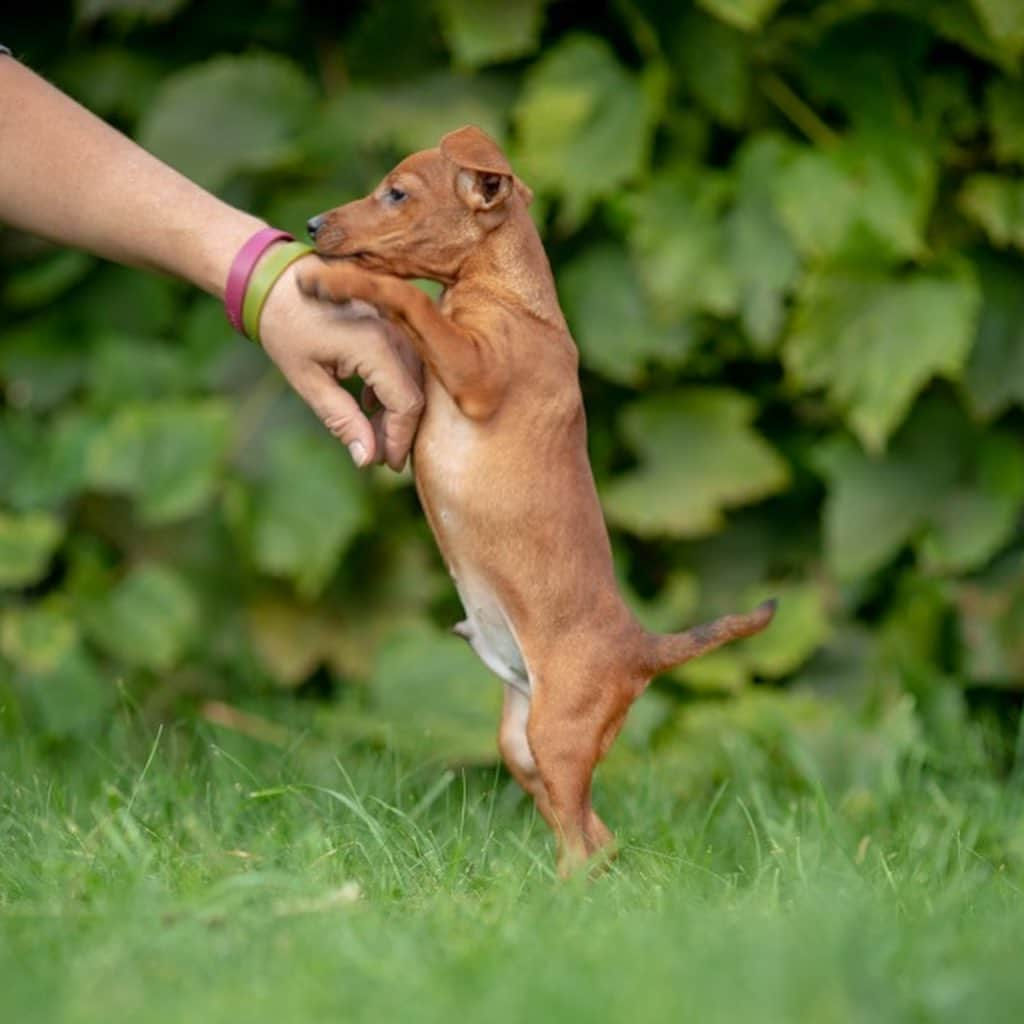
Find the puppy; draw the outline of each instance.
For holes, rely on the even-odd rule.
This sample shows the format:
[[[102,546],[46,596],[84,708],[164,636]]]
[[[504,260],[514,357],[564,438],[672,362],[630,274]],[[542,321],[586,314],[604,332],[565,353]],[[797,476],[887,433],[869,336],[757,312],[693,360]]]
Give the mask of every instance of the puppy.
[[[676,634],[654,635],[638,625],[619,594],[613,570],[612,553],[587,455],[585,418],[578,378],[578,353],[560,309],[549,263],[527,208],[532,196],[493,140],[471,125],[444,136],[438,148],[417,152],[397,165],[369,196],[311,219],[307,227],[325,261],[302,272],[298,285],[307,295],[335,303],[356,299],[370,303],[404,329],[424,362],[426,407],[413,450],[414,477],[422,505],[467,614],[455,629],[506,685],[498,747],[511,773],[531,796],[558,839],[560,871],[569,873],[612,844],[612,834],[592,808],[592,773],[620,730],[627,712],[654,675],[726,643],[762,631],[774,616],[774,602]],[[445,286],[438,304],[408,282],[412,278],[429,278]]]

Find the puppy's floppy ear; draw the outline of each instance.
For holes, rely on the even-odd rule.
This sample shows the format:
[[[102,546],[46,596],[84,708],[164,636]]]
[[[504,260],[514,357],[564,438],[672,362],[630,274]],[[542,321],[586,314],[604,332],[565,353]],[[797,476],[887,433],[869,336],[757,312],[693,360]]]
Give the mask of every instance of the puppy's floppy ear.
[[[495,210],[502,206],[512,193],[515,179],[509,162],[493,139],[476,126],[469,125],[449,133],[442,138],[440,145],[441,153],[459,169],[456,178],[456,191],[470,209],[482,212]]]

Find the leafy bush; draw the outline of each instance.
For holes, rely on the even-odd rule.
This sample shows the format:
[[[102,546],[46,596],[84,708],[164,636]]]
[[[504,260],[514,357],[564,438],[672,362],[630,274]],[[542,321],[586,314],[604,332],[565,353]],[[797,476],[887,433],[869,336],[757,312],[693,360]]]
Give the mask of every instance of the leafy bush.
[[[1018,687],[1024,665],[1020,513],[1024,492],[1020,405],[1024,400],[1024,85],[1024,8],[1015,0],[702,0],[695,4],[620,3],[602,14],[536,0],[380,2],[343,14],[281,0],[241,17],[228,2],[76,0],[73,30],[44,9],[10,23],[8,44],[88,105],[204,185],[298,233],[308,215],[364,193],[398,157],[469,121],[497,135],[532,188],[568,316],[580,346],[594,462],[625,586],[644,621],[667,630],[780,592],[783,609],[771,633],[678,670],[634,728],[642,743],[683,734],[673,723],[688,692],[742,694],[756,684],[815,687],[863,706],[913,695],[931,722],[953,724],[963,690]],[[6,234],[0,379],[0,700],[6,723],[58,736],[91,731],[122,687],[159,710],[180,699],[339,683],[339,722],[350,731],[467,758],[488,757],[498,686],[441,627],[455,617],[454,600],[406,479],[356,474],[259,352],[232,335],[215,303],[178,285]]]

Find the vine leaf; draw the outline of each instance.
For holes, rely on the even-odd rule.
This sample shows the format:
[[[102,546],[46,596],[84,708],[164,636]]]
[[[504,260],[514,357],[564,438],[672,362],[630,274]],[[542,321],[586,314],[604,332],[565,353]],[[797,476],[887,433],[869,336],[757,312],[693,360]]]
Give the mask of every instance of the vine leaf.
[[[1015,527],[1018,507],[1024,496],[1024,446],[1009,433],[979,430],[951,401],[935,398],[922,402],[885,456],[869,456],[846,438],[833,439],[819,449],[816,463],[830,484],[824,510],[825,545],[828,562],[841,579],[858,579],[885,566],[907,543],[914,543],[920,563],[936,572],[964,572],[979,568],[1009,540]]]
[[[93,640],[108,653],[126,664],[156,671],[166,671],[178,663],[186,651],[197,639],[200,627],[199,601],[191,586],[182,575],[164,564],[145,564],[134,569],[91,609],[86,617],[86,627]]]
[[[157,524],[175,521],[196,514],[207,504],[217,484],[231,434],[231,414],[225,401],[218,399],[172,399],[149,404],[131,403],[120,407],[103,427],[97,430],[86,452],[85,480],[96,489],[127,494],[135,498],[140,516],[146,523]]]
[[[1001,248],[1012,247],[1024,251],[1024,183],[990,174],[976,174],[966,181],[959,195],[959,206],[967,216],[981,226],[993,244]]]
[[[279,56],[253,54],[239,57],[224,56],[185,68],[167,78],[140,123],[139,140],[144,147],[208,189],[221,190],[238,172],[271,170],[296,158],[295,138],[313,112],[313,92],[311,83],[295,64]]]
[[[622,434],[641,460],[638,468],[613,479],[601,492],[609,520],[641,536],[691,537],[713,532],[723,524],[723,510],[761,499],[785,487],[790,476],[786,462],[750,425],[756,411],[755,403],[737,392],[711,388],[686,390],[642,399],[625,408],[621,417]]]
[[[526,74],[523,92],[515,111],[519,156],[516,163],[523,179],[539,192],[555,195],[561,200],[564,226],[576,227],[595,203],[638,175],[647,165],[652,134],[662,98],[663,75],[655,65],[644,76],[630,72],[620,63],[605,40],[590,35],[572,34],[547,52]]]
[[[780,4],[781,0],[698,0],[700,6],[721,20],[747,32],[757,29],[764,24]]]
[[[698,310],[726,317],[735,312],[738,302],[738,285],[729,262],[721,216],[728,194],[727,180],[720,174],[698,172],[686,165],[668,169],[656,176],[646,188],[627,197],[623,204],[631,218],[629,241],[637,259],[641,277],[659,315],[666,319],[679,318]]]
[[[45,575],[53,555],[64,536],[64,526],[58,518],[45,512],[31,512],[20,515],[9,514],[0,511],[0,588],[21,588],[35,583]]]
[[[1019,260],[990,254],[981,254],[975,260],[982,288],[983,302],[976,340],[964,375],[963,386],[973,410],[983,418],[992,419],[1001,414],[1013,403],[1024,404],[1024,290],[1020,287],[1024,268]]]
[[[293,429],[274,436],[267,453],[265,472],[253,495],[247,524],[251,553],[257,567],[270,575],[292,579],[300,596],[309,599],[320,593],[335,570],[342,552],[366,521],[368,510],[365,488],[342,445],[324,433]]]
[[[444,35],[458,65],[473,69],[487,64],[518,58],[534,52],[537,48],[546,0],[493,0],[485,6],[469,0],[438,0],[438,9]]]
[[[855,434],[870,451],[882,451],[891,433],[899,426],[920,389],[935,375],[958,378],[974,339],[976,319],[980,306],[980,291],[971,269],[960,263],[949,272],[917,271],[897,278],[871,272],[825,271],[809,274],[800,290],[792,328],[783,345],[783,359],[790,382],[802,389],[824,388]]]
[[[606,244],[589,248],[564,267],[559,277],[560,291],[567,316],[580,348],[584,365],[610,380],[635,385],[644,381],[649,363],[678,368],[684,363],[694,343],[688,323],[664,323],[655,317],[643,293],[634,267],[622,247]]]

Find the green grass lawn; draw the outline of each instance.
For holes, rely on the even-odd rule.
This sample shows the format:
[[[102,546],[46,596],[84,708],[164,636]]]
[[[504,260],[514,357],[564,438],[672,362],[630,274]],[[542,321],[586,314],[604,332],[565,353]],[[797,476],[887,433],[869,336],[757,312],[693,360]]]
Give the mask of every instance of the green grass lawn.
[[[764,742],[725,732],[706,768],[683,773],[678,759],[625,752],[602,775],[597,802],[622,837],[623,855],[599,881],[557,882],[547,832],[505,777],[490,768],[454,772],[435,762],[347,748],[298,729],[289,747],[268,746],[207,725],[188,723],[155,731],[128,717],[101,743],[45,754],[27,741],[5,740],[0,760],[0,1019],[16,1024],[35,1022],[459,1021],[1020,1021],[1024,1016],[1024,829],[1019,785],[996,776],[979,753],[957,760],[921,752],[859,787],[852,764],[831,775],[800,743]]]

